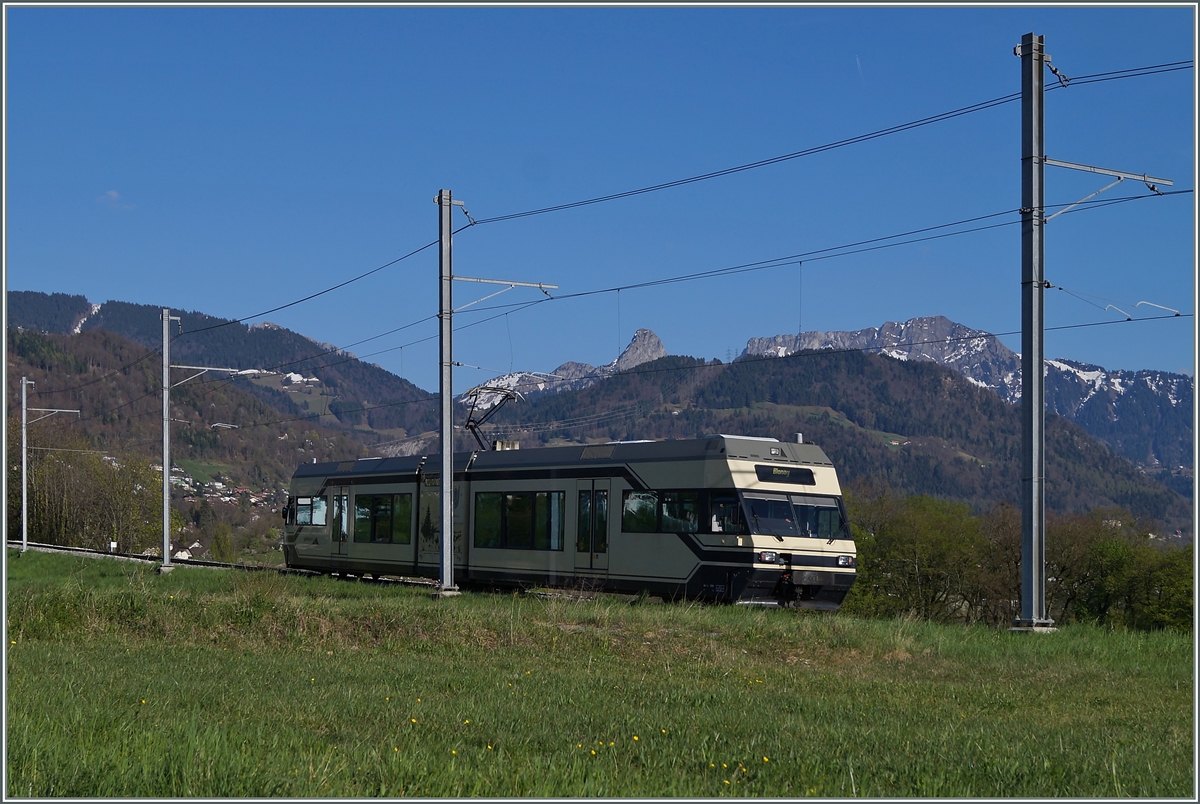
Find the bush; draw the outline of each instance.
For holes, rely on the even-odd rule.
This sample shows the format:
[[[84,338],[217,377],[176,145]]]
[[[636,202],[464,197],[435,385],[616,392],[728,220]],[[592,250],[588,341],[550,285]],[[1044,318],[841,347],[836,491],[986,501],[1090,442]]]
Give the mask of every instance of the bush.
[[[979,622],[1002,626],[1010,624],[1017,613],[1012,604],[1020,598],[1021,516],[1013,506],[1002,504],[977,517],[964,505],[921,496],[901,498],[886,488],[858,488],[845,494],[858,551],[858,577],[842,607],[849,614],[871,617],[909,616],[940,622]],[[1088,513],[1049,518],[1046,533],[1047,615],[1058,623],[1083,622],[1145,630],[1166,628],[1188,632],[1193,629],[1193,548],[1179,549],[1150,537],[1151,527],[1119,509],[1099,509]]]

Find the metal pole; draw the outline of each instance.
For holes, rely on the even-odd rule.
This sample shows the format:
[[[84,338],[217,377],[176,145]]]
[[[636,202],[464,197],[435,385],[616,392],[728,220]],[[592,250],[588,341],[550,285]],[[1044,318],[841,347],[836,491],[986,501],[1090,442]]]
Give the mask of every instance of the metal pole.
[[[1044,37],[1029,33],[1022,37],[1020,48],[1022,99],[1022,274],[1021,278],[1022,320],[1022,475],[1021,612],[1014,626],[1025,629],[1050,627],[1054,621],[1046,619],[1045,602],[1044,530],[1045,465],[1044,452],[1044,317],[1043,313],[1044,279],[1044,60]]]
[[[452,261],[451,214],[453,206],[451,191],[442,189],[438,193],[440,248],[440,422],[441,466],[439,489],[439,497],[441,516],[441,543],[439,596],[457,592],[453,579],[453,552],[454,530],[453,508],[454,494],[453,458],[452,357]]]
[[[170,420],[169,401],[170,389],[169,326],[171,318],[169,308],[163,308],[161,313],[163,342],[162,355],[163,388],[162,393],[162,439],[163,485],[162,507],[163,527],[163,557],[162,567],[164,571],[171,569],[170,556],[170,502],[171,498],[170,483],[171,470],[170,455]]]
[[[22,454],[21,467],[22,489],[22,542],[21,553],[27,552],[27,524],[28,520],[27,505],[27,397],[26,392],[27,386],[36,384],[22,377],[22,414],[21,418],[22,428],[21,434]]]

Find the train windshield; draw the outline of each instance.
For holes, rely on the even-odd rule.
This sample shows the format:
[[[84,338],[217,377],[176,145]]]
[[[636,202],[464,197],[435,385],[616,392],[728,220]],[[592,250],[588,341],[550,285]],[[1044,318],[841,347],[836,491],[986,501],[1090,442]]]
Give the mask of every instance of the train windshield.
[[[744,499],[747,513],[747,517],[752,533],[779,536],[798,536],[796,515],[790,502],[786,496],[770,497],[763,495],[745,495]]]
[[[772,495],[755,493],[743,495],[747,520],[752,533],[782,537],[787,536],[800,536],[827,539],[852,539],[839,499],[832,497],[821,497],[813,495]]]
[[[837,498],[808,495],[791,495],[791,501],[797,516],[797,521],[801,535],[822,538],[827,540],[852,538],[840,504]]]

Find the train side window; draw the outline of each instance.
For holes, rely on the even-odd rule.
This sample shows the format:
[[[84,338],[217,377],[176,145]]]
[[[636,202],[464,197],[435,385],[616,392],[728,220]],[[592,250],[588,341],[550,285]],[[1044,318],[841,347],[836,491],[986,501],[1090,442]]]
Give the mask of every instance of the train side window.
[[[392,523],[391,542],[395,544],[411,544],[412,508],[412,494],[405,493],[393,495],[392,500]]]
[[[474,546],[482,548],[497,548],[501,546],[502,494],[489,492],[477,492],[475,496],[475,510],[474,525],[475,529]]]
[[[622,531],[634,533],[652,533],[657,531],[658,493],[651,491],[625,491],[623,496]]]
[[[296,509],[295,522],[298,525],[312,525],[312,497],[298,497],[296,500],[295,511]]]
[[[673,491],[662,493],[662,519],[661,530],[665,532],[681,532],[694,533],[698,531],[699,523],[699,492],[693,491]]]
[[[371,516],[372,520],[371,535],[371,542],[377,542],[390,543],[392,526],[391,520],[392,514],[392,504],[391,495],[377,495],[372,498],[371,505]]]
[[[546,492],[477,492],[475,496],[475,515],[474,546],[484,548],[555,550],[562,551],[564,547],[566,491]]]
[[[504,513],[505,517],[503,546],[508,548],[527,549],[533,546],[533,495],[529,493],[506,493],[504,503]]]
[[[374,498],[368,495],[356,495],[354,505],[353,541],[357,543],[370,542],[372,534],[371,520],[373,507],[372,503]]]
[[[393,519],[394,497],[399,495],[356,495],[354,506],[353,540],[357,543],[393,543]],[[406,520],[404,528],[407,532],[408,525]]]
[[[294,524],[303,525],[324,526],[326,522],[326,508],[327,502],[324,497],[296,497],[295,502],[295,515]]]
[[[737,496],[733,493],[723,494],[713,493],[710,499],[710,527],[712,533],[727,533],[737,535],[742,535],[748,533],[742,514],[741,506]]]
[[[541,550],[563,550],[563,529],[565,492],[557,491],[555,492],[537,492],[535,496],[535,506],[533,548]]]

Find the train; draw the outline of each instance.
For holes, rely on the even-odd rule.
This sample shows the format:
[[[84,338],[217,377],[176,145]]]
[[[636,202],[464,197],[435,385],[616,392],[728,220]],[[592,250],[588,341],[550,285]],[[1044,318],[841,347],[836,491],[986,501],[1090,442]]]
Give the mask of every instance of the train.
[[[819,445],[768,438],[719,434],[696,439],[621,442],[526,449],[498,449],[456,453],[453,466],[453,576],[457,585],[494,587],[572,587],[587,590],[739,604],[837,610],[856,579],[856,552],[835,467]],[[299,465],[291,480],[281,543],[287,566],[346,576],[441,578],[440,461],[437,455],[371,458]]]

